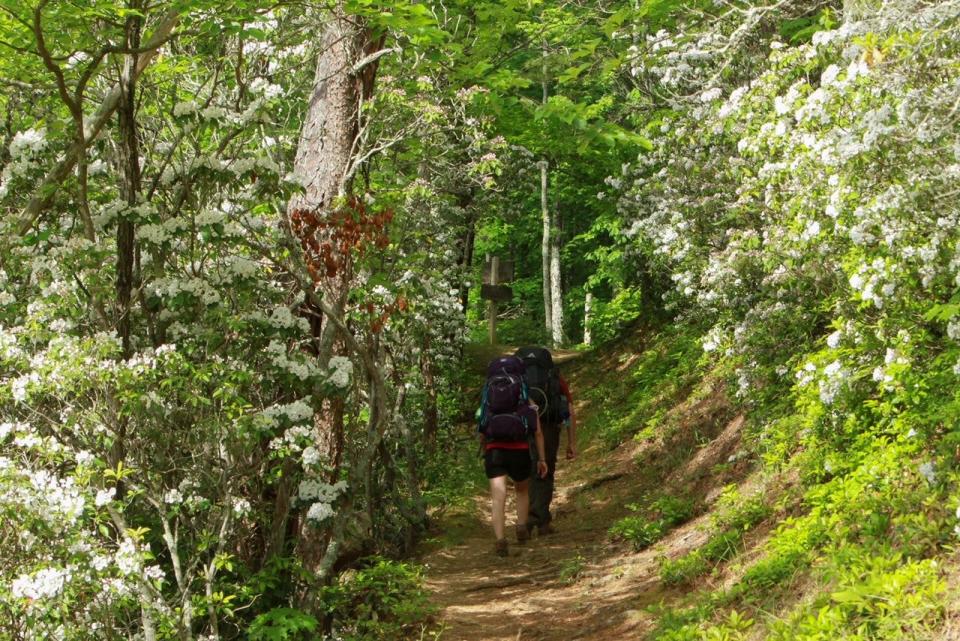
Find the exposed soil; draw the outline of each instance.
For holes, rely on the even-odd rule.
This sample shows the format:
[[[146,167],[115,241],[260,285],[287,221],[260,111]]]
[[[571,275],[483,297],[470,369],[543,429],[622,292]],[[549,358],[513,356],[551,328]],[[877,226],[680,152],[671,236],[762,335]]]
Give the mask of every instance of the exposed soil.
[[[427,585],[439,610],[438,621],[441,641],[574,640],[642,639],[653,627],[656,618],[647,609],[651,604],[678,599],[692,588],[666,590],[659,580],[659,557],[675,558],[703,544],[708,536],[709,517],[705,509],[725,484],[743,479],[751,472],[747,460],[729,460],[738,448],[744,417],[732,414],[721,385],[717,383],[704,396],[679,403],[668,415],[668,437],[648,442],[629,441],[612,452],[598,443],[587,443],[577,460],[558,463],[555,505],[557,534],[535,538],[524,546],[516,545],[512,530],[510,553],[506,559],[494,556],[488,497],[484,494],[475,497],[470,510],[445,514],[437,527],[457,530],[456,542],[424,552],[421,558],[427,569]],[[609,526],[630,513],[626,506],[663,490],[693,496],[701,507],[700,515],[672,531],[653,547],[637,553],[629,544],[611,540]],[[575,393],[592,384],[597,372],[573,362],[563,369]],[[582,421],[591,421],[590,410],[576,405]],[[508,524],[513,522],[516,514],[511,499],[508,505]],[[564,361],[575,357],[575,352],[558,355]]]

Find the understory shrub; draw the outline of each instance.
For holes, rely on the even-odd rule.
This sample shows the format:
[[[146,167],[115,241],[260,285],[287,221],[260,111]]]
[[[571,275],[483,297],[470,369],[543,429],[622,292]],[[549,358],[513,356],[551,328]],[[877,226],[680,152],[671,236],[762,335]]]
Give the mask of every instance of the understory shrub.
[[[692,517],[694,509],[694,502],[688,498],[665,495],[656,499],[647,508],[637,504],[628,505],[627,508],[634,512],[643,512],[650,516],[633,515],[625,517],[617,521],[608,531],[611,536],[632,543],[636,550],[642,550],[659,540],[671,529],[687,521]]]
[[[423,585],[420,569],[410,564],[372,556],[365,561],[360,569],[344,573],[334,585],[324,589],[321,594],[325,609],[330,619],[335,637],[344,641],[402,641],[420,632],[433,612]]]

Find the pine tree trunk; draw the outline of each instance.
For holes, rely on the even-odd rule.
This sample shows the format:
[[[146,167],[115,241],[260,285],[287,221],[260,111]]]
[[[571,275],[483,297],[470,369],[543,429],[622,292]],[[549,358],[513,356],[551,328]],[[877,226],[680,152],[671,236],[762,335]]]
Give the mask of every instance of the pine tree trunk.
[[[338,240],[338,209],[349,205],[346,198],[350,192],[356,141],[360,130],[361,103],[371,95],[377,66],[375,60],[361,66],[364,56],[383,42],[372,40],[369,31],[356,16],[347,16],[339,5],[333,9],[321,37],[321,50],[317,61],[314,84],[296,153],[294,171],[304,189],[289,200],[288,210],[291,226],[301,243],[314,284],[337,317],[342,318],[353,274],[352,254]],[[331,471],[330,481],[338,477],[344,454],[344,400],[323,398],[313,418],[318,439],[315,445]],[[332,568],[341,550],[342,527],[332,534],[301,522],[297,551],[306,566],[322,576]],[[313,325],[318,365],[327,367],[332,356],[346,354],[343,338],[336,326],[324,315],[323,322]]]
[[[555,347],[564,344],[568,341],[564,331],[564,316],[562,296],[563,292],[561,278],[561,265],[560,254],[561,246],[559,218],[559,214],[556,214],[553,219],[550,241],[550,279],[552,322],[552,341]]]

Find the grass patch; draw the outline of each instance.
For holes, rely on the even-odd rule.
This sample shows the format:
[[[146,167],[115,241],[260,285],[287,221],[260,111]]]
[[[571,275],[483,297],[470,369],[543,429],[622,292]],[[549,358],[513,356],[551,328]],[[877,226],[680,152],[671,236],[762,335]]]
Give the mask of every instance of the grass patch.
[[[635,550],[645,549],[662,538],[667,532],[690,519],[694,513],[694,502],[688,498],[664,495],[658,498],[645,508],[639,504],[631,504],[626,507],[637,514],[619,519],[608,531],[611,537],[632,543]]]
[[[586,393],[585,397],[600,409],[592,421],[592,432],[611,448],[638,434],[652,435],[663,420],[667,412],[693,385],[700,376],[703,353],[700,343],[701,329],[687,325],[676,325],[665,328],[657,334],[622,374],[612,372]],[[612,351],[607,358],[610,369],[622,367],[624,363],[635,355]]]
[[[703,546],[677,559],[660,559],[660,577],[665,585],[674,586],[688,583],[694,579],[707,573],[721,563],[737,555],[743,549],[743,539],[746,533],[769,516],[771,511],[764,501],[764,497],[759,494],[743,498],[734,486],[727,486],[718,500],[717,512],[713,519],[714,533]]]

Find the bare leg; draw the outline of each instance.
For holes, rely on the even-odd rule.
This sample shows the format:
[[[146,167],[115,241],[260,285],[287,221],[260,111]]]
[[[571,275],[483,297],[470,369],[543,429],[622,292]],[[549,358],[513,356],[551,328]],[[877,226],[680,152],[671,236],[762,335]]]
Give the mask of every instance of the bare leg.
[[[492,518],[494,533],[497,540],[505,539],[505,512],[506,490],[506,476],[502,476],[490,479],[490,487],[492,506]]]
[[[525,527],[527,522],[529,509],[529,480],[515,483],[517,510],[517,523],[519,527]]]

